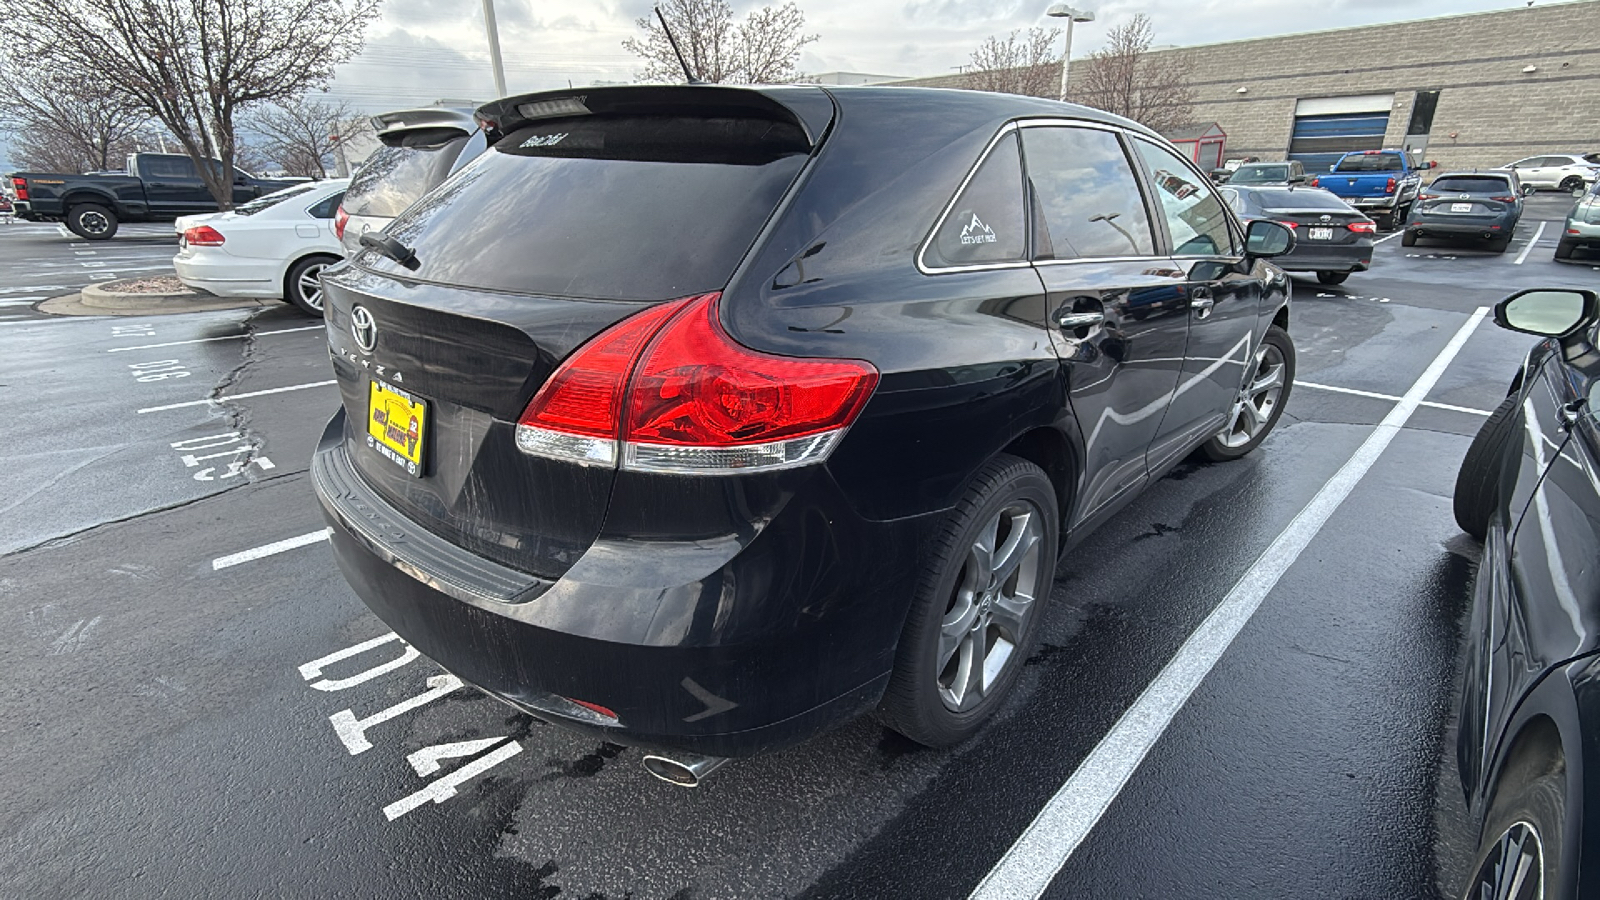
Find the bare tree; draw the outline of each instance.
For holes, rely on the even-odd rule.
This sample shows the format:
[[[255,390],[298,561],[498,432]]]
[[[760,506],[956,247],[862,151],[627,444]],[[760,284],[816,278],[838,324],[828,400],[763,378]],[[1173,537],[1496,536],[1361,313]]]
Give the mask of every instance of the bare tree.
[[[145,115],[133,107],[106,96],[97,84],[78,81],[48,68],[22,64],[15,56],[0,57],[0,123],[14,134],[16,158],[29,168],[76,172],[114,168],[135,145],[135,139]]]
[[[805,16],[793,0],[778,7],[767,6],[752,12],[740,23],[734,23],[732,7],[727,0],[664,0],[660,8],[694,77],[704,82],[753,84],[794,82],[800,75],[796,67],[803,47],[818,40],[818,35],[803,33]],[[651,16],[636,21],[645,36],[623,40],[623,47],[643,60],[646,68],[638,76],[641,81],[681,82],[685,74],[660,23]]]
[[[1169,55],[1150,54],[1152,34],[1151,19],[1141,12],[1124,24],[1110,28],[1105,48],[1093,53],[1087,66],[1073,68],[1072,100],[1135,120],[1156,131],[1163,132],[1193,122],[1194,93],[1187,83],[1187,74],[1178,60]]]
[[[969,89],[1052,98],[1057,96],[1060,74],[1060,59],[1053,54],[1061,31],[1054,28],[1034,27],[1024,32],[1015,29],[1004,40],[991,36],[971,54],[971,63],[966,72]]]
[[[0,0],[0,20],[8,21],[9,57],[53,70],[76,81],[100,86],[101,98],[134,107],[158,120],[183,147],[221,208],[232,206],[231,173],[236,153],[236,119],[254,105],[291,99],[328,82],[334,67],[360,51],[365,27],[377,14],[381,0],[51,0]]]
[[[330,102],[304,96],[293,101],[278,103],[262,110],[250,119],[249,127],[261,135],[260,150],[275,161],[291,176],[323,179],[327,177],[337,137],[345,124],[352,116],[351,108],[347,102]]]

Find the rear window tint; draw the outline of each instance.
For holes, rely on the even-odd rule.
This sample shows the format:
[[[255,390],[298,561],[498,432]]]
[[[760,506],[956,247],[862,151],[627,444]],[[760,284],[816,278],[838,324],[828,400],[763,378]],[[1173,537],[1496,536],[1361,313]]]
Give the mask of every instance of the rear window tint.
[[[1024,217],[1022,169],[1015,133],[1001,138],[965,187],[940,225],[925,261],[935,267],[953,267],[990,264],[1023,260],[1026,243],[1026,222]]]
[[[393,218],[447,177],[469,136],[454,130],[445,130],[443,141],[436,132],[431,143],[411,143],[379,147],[354,174],[346,194],[345,209],[352,215]]]
[[[1403,171],[1403,160],[1397,154],[1362,154],[1343,158],[1337,165],[1336,171],[1344,172]]]
[[[1312,189],[1278,190],[1261,190],[1254,192],[1257,203],[1266,209],[1323,209],[1349,211],[1350,207],[1338,197],[1324,190],[1312,188]]]
[[[1446,176],[1436,179],[1429,188],[1434,191],[1448,193],[1505,193],[1511,191],[1509,178],[1488,176]]]
[[[1040,225],[1035,256],[1040,259],[1148,256],[1154,253],[1153,234],[1132,164],[1116,134],[1100,130],[1064,127],[1042,127],[1023,130],[1028,172],[1040,210]]]
[[[1258,165],[1248,165],[1240,167],[1229,180],[1238,183],[1262,183],[1285,182],[1289,177],[1289,167],[1285,165],[1262,166]]]
[[[233,211],[238,215],[249,216],[270,208],[284,201],[313,190],[318,186],[314,183],[307,183],[290,187],[264,196],[236,207]]]
[[[389,233],[416,252],[419,267],[412,272],[375,253],[363,253],[359,263],[379,271],[464,287],[544,295],[639,300],[665,299],[721,289],[804,164],[810,145],[798,125],[752,118],[646,116],[598,117],[544,121],[512,132],[390,225]]]

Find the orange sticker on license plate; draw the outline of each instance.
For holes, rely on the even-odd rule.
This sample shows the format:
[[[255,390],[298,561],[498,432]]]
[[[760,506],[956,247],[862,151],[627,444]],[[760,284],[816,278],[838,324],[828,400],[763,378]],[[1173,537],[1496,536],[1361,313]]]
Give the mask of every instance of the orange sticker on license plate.
[[[421,475],[427,422],[427,408],[425,402],[402,390],[375,380],[370,383],[367,444],[414,476]]]

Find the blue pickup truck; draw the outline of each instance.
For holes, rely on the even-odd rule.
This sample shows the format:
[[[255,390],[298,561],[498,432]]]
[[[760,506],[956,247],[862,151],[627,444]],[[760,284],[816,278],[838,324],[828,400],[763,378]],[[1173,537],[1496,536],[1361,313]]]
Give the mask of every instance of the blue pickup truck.
[[[1404,150],[1374,150],[1348,153],[1341,157],[1326,175],[1317,175],[1310,184],[1325,189],[1342,198],[1350,205],[1372,217],[1383,230],[1391,230],[1403,223],[1420,190],[1422,181],[1421,172],[1435,167],[1436,163],[1414,164]]]

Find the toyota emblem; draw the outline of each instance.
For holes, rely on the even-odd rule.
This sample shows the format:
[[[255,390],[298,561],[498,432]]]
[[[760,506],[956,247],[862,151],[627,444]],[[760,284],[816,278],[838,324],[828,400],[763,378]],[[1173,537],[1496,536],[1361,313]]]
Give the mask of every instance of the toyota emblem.
[[[365,307],[358,305],[352,309],[352,317],[351,332],[358,346],[365,352],[371,353],[375,347],[376,335],[376,326],[373,316]]]

